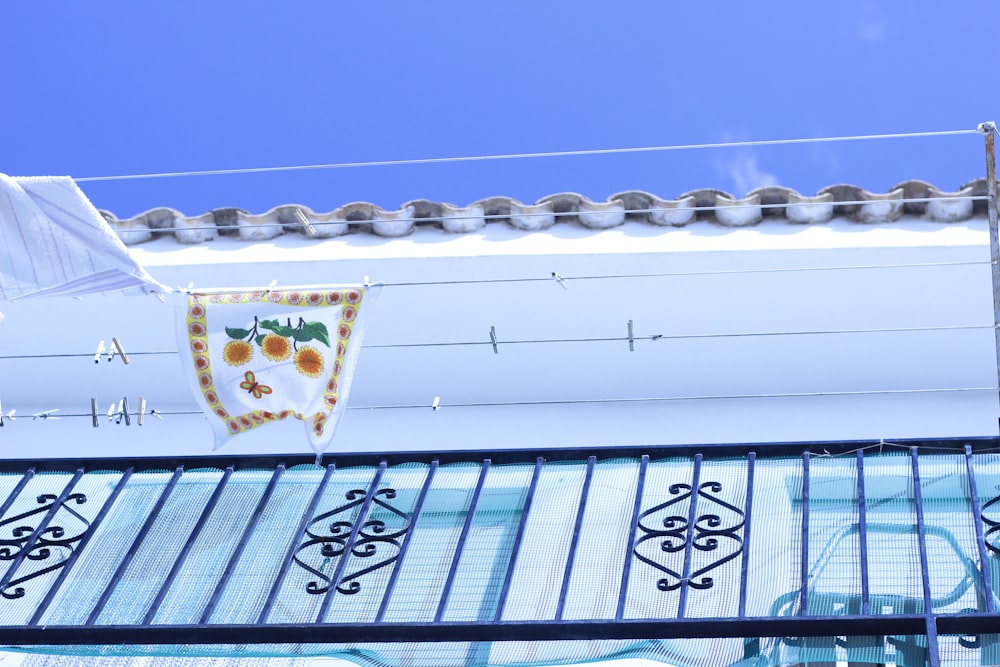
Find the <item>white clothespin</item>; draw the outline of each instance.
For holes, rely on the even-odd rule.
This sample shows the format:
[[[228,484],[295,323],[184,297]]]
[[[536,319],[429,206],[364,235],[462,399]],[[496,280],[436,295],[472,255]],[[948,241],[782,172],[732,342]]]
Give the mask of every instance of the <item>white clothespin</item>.
[[[316,231],[301,208],[295,208],[294,215],[297,221],[304,231],[310,238],[314,238],[316,235]]]
[[[137,422],[140,427],[144,424],[144,419],[146,407],[146,399],[140,395],[139,400],[139,406],[137,416]]]
[[[629,320],[627,323],[629,349],[629,351],[634,353],[634,344],[633,325],[633,321]]]
[[[438,411],[440,408],[440,397],[435,397],[433,401],[431,406],[433,411]]]
[[[273,279],[275,280],[270,281],[265,291],[266,294],[270,294],[271,290],[275,287],[277,283],[277,279]]]
[[[92,425],[95,429],[99,427],[99,418],[97,408],[97,399],[93,397],[91,399]]]
[[[494,353],[498,355],[498,347],[495,329],[495,326],[491,325],[490,332],[490,338]]]
[[[558,273],[553,271],[551,274],[553,279],[564,289],[568,289],[568,285],[566,283],[564,278]]]
[[[130,361],[121,344],[117,337],[113,337],[112,342],[115,349],[125,365],[129,365]]]
[[[363,286],[366,288],[370,287],[371,283],[370,279],[368,275],[364,275],[366,276],[363,276]]]
[[[0,404],[0,427],[4,426],[6,421],[15,421],[15,417],[16,409],[11,409],[5,416],[2,411],[2,404]]]
[[[107,417],[109,422],[114,418],[115,410],[115,404],[112,402],[109,406],[107,413]]]
[[[101,355],[105,352],[106,347],[105,346],[105,342],[103,339],[99,341],[94,357],[95,364],[99,363]]]
[[[115,413],[115,423],[120,424],[123,417],[124,411],[124,397],[119,403],[117,409]]]
[[[54,415],[54,413],[59,411],[58,407],[57,409],[53,409],[47,410],[32,414],[32,420],[40,419],[44,420],[53,419],[60,419],[60,417]]]

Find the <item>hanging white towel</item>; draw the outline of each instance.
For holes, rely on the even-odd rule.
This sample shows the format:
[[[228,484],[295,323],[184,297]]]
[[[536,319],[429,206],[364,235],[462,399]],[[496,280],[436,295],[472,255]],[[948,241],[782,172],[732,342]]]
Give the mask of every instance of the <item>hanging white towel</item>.
[[[13,178],[0,173],[0,301],[47,296],[73,296],[131,289],[139,289],[148,293],[171,291],[155,281],[133,258],[107,222],[70,177],[37,177]]]
[[[382,288],[358,285],[301,289],[268,289],[190,294],[186,300],[178,299],[177,323],[180,358],[194,392],[215,433],[217,449],[230,438],[275,421],[292,418],[304,421],[307,442],[319,456],[330,442],[346,403],[365,330]]]

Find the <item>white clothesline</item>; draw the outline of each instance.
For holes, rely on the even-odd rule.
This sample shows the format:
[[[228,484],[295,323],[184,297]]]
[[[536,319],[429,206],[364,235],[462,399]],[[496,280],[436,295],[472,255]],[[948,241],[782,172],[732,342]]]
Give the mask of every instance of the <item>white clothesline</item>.
[[[540,158],[549,157],[564,157],[663,152],[722,148],[755,147],[835,142],[973,135],[996,129],[992,125],[984,123],[978,129],[860,135],[770,140],[653,146],[621,148],[483,155],[335,163],[232,169],[200,170],[192,171],[96,176],[76,178],[76,182],[98,182],[180,177],[284,172],[329,169],[474,162]]]

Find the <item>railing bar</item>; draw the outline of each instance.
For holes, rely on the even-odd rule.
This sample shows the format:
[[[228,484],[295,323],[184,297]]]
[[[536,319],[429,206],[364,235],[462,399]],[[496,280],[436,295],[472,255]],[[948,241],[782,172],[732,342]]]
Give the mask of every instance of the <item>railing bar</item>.
[[[77,469],[74,475],[54,501],[51,507],[47,510],[39,523],[19,551],[4,575],[0,579],[0,592],[5,592],[16,571],[26,558],[55,515],[62,506],[76,484],[85,472],[83,467]]]
[[[323,596],[316,618],[316,623],[322,623],[336,594],[339,585],[362,527],[367,519],[373,500],[378,489],[387,467],[387,462],[384,458],[380,463],[374,475],[354,521],[340,557],[330,579],[329,586]]]
[[[929,565],[926,544],[926,530],[918,458],[918,447],[911,447],[910,452],[915,509],[917,524],[917,533],[920,561],[926,631],[927,640],[928,662],[929,667],[938,667],[940,663],[935,619],[933,615],[933,605],[930,584]]]
[[[996,609],[991,578],[988,556],[986,548],[982,518],[982,510],[975,477],[971,446],[965,444],[965,454],[967,471],[976,537],[980,561],[980,569],[983,580],[984,594],[987,612],[994,613]]]
[[[686,610],[686,604],[689,591],[689,584],[693,546],[695,534],[695,525],[697,518],[697,500],[700,483],[701,466],[703,455],[699,452],[694,458],[693,466],[691,492],[688,511],[687,523],[685,527],[686,538],[678,605],[677,618],[684,618]]]
[[[434,459],[431,463],[424,483],[419,494],[410,518],[406,533],[402,542],[379,609],[375,619],[376,624],[381,623],[387,611],[390,600],[401,571],[402,565],[422,510],[424,502],[439,464],[438,460]]]
[[[810,463],[810,454],[807,449],[802,456],[802,515],[800,576],[801,580],[800,589],[800,615],[804,616],[808,614],[808,590],[809,568],[809,546],[808,542],[809,526],[809,485]]]
[[[751,528],[753,493],[755,460],[756,456],[755,452],[750,451],[747,458],[747,481],[744,524],[744,535],[743,552],[741,560],[741,575],[738,615],[742,619],[746,614],[748,577],[749,571],[749,558],[751,539]]]
[[[0,508],[0,520],[3,520],[4,516],[19,496],[27,484],[35,476],[35,468],[32,467],[27,470],[8,496]]]
[[[85,548],[114,504],[133,473],[134,467],[129,467],[124,472],[109,496],[94,519],[88,526],[84,535],[65,561],[57,578],[28,622],[30,626],[38,623],[77,560],[80,554]]]
[[[618,621],[623,618],[632,561],[633,550],[635,546],[635,540],[642,503],[645,477],[649,459],[649,455],[642,455],[639,470],[631,524],[622,574],[619,598],[615,617]]]
[[[223,491],[233,472],[233,466],[229,466],[224,471],[222,476],[192,531],[174,562],[167,576],[150,606],[143,620],[143,625],[151,625],[162,602],[168,593],[172,584],[185,562],[187,557],[221,497]]]
[[[131,562],[154,523],[167,500],[183,473],[183,466],[178,466],[160,495],[143,525],[124,557],[113,574],[87,619],[84,625],[93,625],[97,619],[119,583],[126,569]]]
[[[515,540],[512,547],[507,569],[494,616],[494,622],[500,622],[508,596],[529,516],[537,485],[545,458],[537,457],[531,481],[528,488]]]
[[[313,516],[330,478],[335,469],[335,464],[331,463],[327,467],[319,484],[313,495],[287,551],[282,566],[276,576],[264,605],[256,621],[259,626],[265,624],[268,616],[276,600],[281,587],[294,558],[295,554]]]
[[[584,516],[596,461],[596,456],[589,456],[585,478],[583,484],[572,536],[555,616],[556,621],[562,619],[568,594],[572,570],[581,533]]]
[[[207,623],[218,603],[230,579],[238,564],[244,550],[256,528],[265,509],[275,489],[280,478],[285,470],[285,463],[279,463],[276,467],[265,490],[256,506],[246,527],[242,534],[236,547],[229,559],[226,567],[208,602],[199,622],[203,624]]]
[[[870,615],[870,594],[869,561],[867,531],[867,513],[866,490],[864,471],[864,453],[860,449],[856,454],[856,467],[858,502],[858,524],[860,555],[862,602],[862,615]]]
[[[484,459],[476,486],[470,501],[463,527],[456,545],[455,551],[443,589],[441,598],[434,619],[435,624],[441,622],[444,613],[449,599],[467,537],[469,533],[479,499],[490,465],[490,459]]]

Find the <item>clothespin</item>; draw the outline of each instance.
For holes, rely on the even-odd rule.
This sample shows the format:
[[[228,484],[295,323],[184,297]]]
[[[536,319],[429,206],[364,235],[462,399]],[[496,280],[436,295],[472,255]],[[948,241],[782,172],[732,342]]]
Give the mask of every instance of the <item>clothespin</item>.
[[[127,365],[131,362],[130,361],[121,344],[117,337],[113,337],[112,342],[115,349],[120,356],[124,364]]]
[[[12,409],[8,412],[6,416],[2,413],[2,404],[0,404],[0,427],[4,426],[6,421],[14,421],[17,419],[15,417],[16,409]]]
[[[370,287],[371,284],[369,276],[365,275],[363,278],[363,286],[366,288]]]
[[[114,418],[115,410],[115,404],[112,402],[109,406],[107,413],[107,417],[109,422]]]
[[[273,279],[275,280],[270,281],[265,292],[266,294],[270,294],[271,290],[275,287],[277,283],[277,279]]]
[[[552,278],[564,289],[568,289],[568,285],[566,283],[564,278],[558,273],[553,271],[551,274]]]
[[[629,349],[629,351],[634,353],[634,344],[633,325],[633,321],[629,320],[627,323]]]
[[[121,402],[122,410],[122,414],[124,418],[126,426],[129,426],[131,423],[129,412],[127,397],[123,397]]]
[[[294,216],[299,224],[310,238],[314,238],[317,232],[304,213],[301,208],[294,208]]]
[[[124,411],[124,397],[119,403],[117,409],[115,413],[115,423],[120,424],[122,420]]]
[[[433,411],[438,411],[440,408],[440,397],[435,397],[433,401],[431,406]]]
[[[150,409],[150,415],[161,421],[163,421],[163,417],[161,415],[158,411],[154,409]]]
[[[101,355],[105,352],[106,347],[105,346],[105,342],[103,339],[99,341],[94,357],[95,364],[99,363]]]
[[[95,429],[99,427],[99,419],[97,409],[97,399],[93,397],[91,399],[92,425]]]
[[[142,426],[144,422],[145,411],[146,407],[146,399],[140,395],[139,400],[139,405],[137,417],[137,422],[139,426]]]
[[[54,409],[47,410],[32,414],[32,420],[43,419],[41,420],[56,419],[61,418],[53,415],[60,410],[58,408]]]
[[[494,353],[498,355],[498,347],[495,329],[495,326],[491,325],[490,332],[490,338]]]

